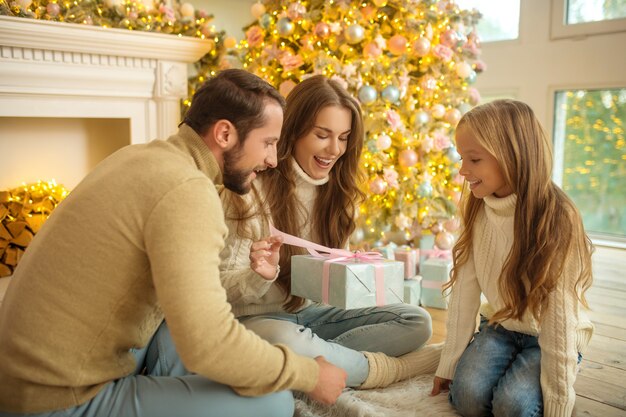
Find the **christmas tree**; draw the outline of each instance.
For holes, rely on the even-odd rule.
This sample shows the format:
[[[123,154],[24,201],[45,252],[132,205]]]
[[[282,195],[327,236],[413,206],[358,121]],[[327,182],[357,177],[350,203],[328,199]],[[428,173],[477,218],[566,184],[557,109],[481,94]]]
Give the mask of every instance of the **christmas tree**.
[[[453,144],[453,130],[461,115],[479,102],[479,94],[471,85],[484,66],[478,59],[479,41],[474,29],[479,16],[477,12],[460,9],[453,1],[418,0],[314,0],[306,1],[266,0],[252,5],[251,12],[256,20],[244,29],[246,37],[239,46],[243,66],[273,84],[285,95],[299,82],[314,74],[323,74],[340,82],[360,101],[364,112],[366,135],[363,164],[368,176],[364,189],[368,196],[359,213],[360,239],[375,241],[395,240],[405,242],[421,234],[422,229],[433,230],[443,248],[452,244],[449,233],[457,227],[454,216],[462,182],[458,174],[458,155]]]

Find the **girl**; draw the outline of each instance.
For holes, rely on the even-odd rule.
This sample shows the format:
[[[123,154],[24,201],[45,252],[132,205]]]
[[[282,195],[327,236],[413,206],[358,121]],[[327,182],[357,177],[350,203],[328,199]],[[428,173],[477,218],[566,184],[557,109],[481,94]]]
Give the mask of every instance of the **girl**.
[[[580,215],[572,202],[551,180],[552,158],[550,145],[534,113],[526,104],[511,100],[499,100],[476,107],[462,117],[456,132],[456,144],[463,161],[460,174],[464,176],[472,193],[464,198],[461,210],[464,228],[453,250],[454,265],[449,285],[452,289],[447,326],[447,338],[434,382],[432,395],[450,388],[450,402],[462,416],[571,416],[575,399],[574,385],[577,364],[592,335],[593,327],[580,306],[588,307],[583,293],[591,286],[591,244],[583,229]],[[481,317],[478,333],[474,334],[479,309]],[[488,301],[481,306],[481,293]]]
[[[359,105],[338,83],[319,75],[300,82],[288,96],[284,123],[277,149],[278,168],[260,172],[252,192],[243,197],[224,191],[222,197],[230,233],[222,255],[221,276],[234,312],[245,326],[270,342],[286,344],[299,354],[315,357],[321,355],[330,362],[345,369],[348,375],[347,386],[366,388],[381,387],[423,372],[434,372],[441,349],[430,348],[412,352],[426,343],[431,335],[431,318],[423,308],[403,304],[348,310],[313,303],[308,300],[290,295],[290,259],[292,255],[306,253],[303,249],[280,244],[276,238],[268,238],[270,221],[280,230],[329,247],[347,247],[349,236],[355,228],[354,214],[362,194],[358,188],[359,160],[363,143],[362,117]],[[393,357],[411,353],[400,358]]]

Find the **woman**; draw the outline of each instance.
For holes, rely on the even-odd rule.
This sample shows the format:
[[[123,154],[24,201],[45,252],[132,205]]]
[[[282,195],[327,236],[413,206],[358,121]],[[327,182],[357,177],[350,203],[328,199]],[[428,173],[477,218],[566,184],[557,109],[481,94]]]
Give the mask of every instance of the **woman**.
[[[322,355],[330,362],[345,369],[348,374],[347,386],[366,388],[382,387],[417,374],[434,371],[438,362],[439,349],[431,347],[414,352],[426,343],[431,335],[431,318],[423,308],[404,304],[348,310],[318,304],[290,294],[290,259],[292,255],[303,254],[303,249],[280,244],[275,238],[268,237],[270,221],[278,230],[330,247],[347,247],[349,238],[355,228],[354,215],[363,194],[358,188],[360,155],[363,144],[363,124],[359,105],[338,83],[319,75],[300,82],[288,96],[283,128],[277,146],[277,168],[258,173],[258,178],[252,192],[242,197],[226,191],[221,193],[230,233],[222,254],[221,277],[235,314],[244,325],[272,343],[286,344],[299,354],[315,357]]]

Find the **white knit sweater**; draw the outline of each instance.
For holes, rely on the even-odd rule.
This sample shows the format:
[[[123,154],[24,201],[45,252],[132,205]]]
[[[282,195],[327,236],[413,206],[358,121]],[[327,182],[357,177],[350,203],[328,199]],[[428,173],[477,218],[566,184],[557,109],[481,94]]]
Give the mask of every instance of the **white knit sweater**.
[[[225,247],[221,254],[220,274],[223,285],[227,292],[228,300],[231,304],[236,317],[284,311],[283,306],[286,300],[284,293],[274,281],[266,280],[250,268],[249,254],[252,243],[269,236],[269,226],[262,216],[257,216],[248,220],[247,229],[249,236],[240,236],[237,232],[238,222],[226,219],[229,232]],[[306,210],[300,213],[301,221],[299,237],[311,240],[311,224],[308,210],[313,208],[319,186],[328,183],[329,177],[318,180],[313,179],[305,173],[296,161],[292,159],[293,168],[296,174],[296,196]],[[262,194],[259,200],[254,193],[249,193],[244,197],[249,204],[255,204],[259,201],[265,201]],[[263,194],[263,185],[260,180],[256,188]],[[301,309],[311,305],[311,301],[307,300]]]
[[[498,279],[506,258],[512,247],[514,216],[516,198],[514,194],[504,198],[489,196],[484,198],[484,208],[477,216],[474,230],[472,254],[467,264],[462,266],[452,291],[447,322],[447,338],[436,376],[452,380],[460,357],[471,340],[476,328],[476,318],[479,311],[488,318],[503,306],[498,287]],[[507,320],[501,323],[506,329],[538,337],[541,353],[541,383],[544,405],[544,417],[556,416],[571,417],[576,395],[573,388],[576,372],[578,351],[583,353],[593,333],[593,326],[580,306],[577,296],[573,289],[579,271],[578,263],[571,259],[565,265],[561,279],[550,296],[539,324],[528,311],[522,320]],[[488,302],[481,307],[481,293],[485,296]]]

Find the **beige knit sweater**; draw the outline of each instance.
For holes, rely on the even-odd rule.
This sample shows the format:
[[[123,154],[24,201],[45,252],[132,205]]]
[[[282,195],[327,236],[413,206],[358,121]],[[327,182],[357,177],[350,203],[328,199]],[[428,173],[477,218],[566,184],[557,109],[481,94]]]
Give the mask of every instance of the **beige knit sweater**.
[[[282,307],[286,299],[284,293],[274,281],[266,280],[252,270],[250,266],[249,254],[252,243],[269,236],[269,226],[262,216],[257,216],[248,220],[246,236],[241,236],[238,232],[238,221],[229,220],[227,215],[226,223],[229,230],[229,234],[226,240],[226,245],[220,256],[222,260],[220,266],[222,282],[227,291],[228,301],[232,304],[233,312],[237,317],[242,316],[285,311]],[[305,173],[296,161],[291,159],[296,176],[296,197],[302,204],[303,210],[298,214],[301,219],[300,237],[311,241],[311,223],[309,217],[309,210],[313,207],[319,186],[328,182],[328,177],[318,180],[313,179]],[[251,193],[246,196],[247,204],[255,204],[259,201],[264,201],[262,181],[258,181],[257,188],[261,197],[260,199]],[[301,309],[311,305],[311,301],[307,300]],[[228,206],[224,209],[228,213]]]
[[[192,129],[184,125],[169,140],[125,147],[98,165],[55,210],[29,247],[16,270],[0,310],[0,411],[29,413],[60,409],[84,403],[97,394],[105,384],[132,373],[136,364],[130,348],[145,346],[165,316],[180,357],[188,370],[231,387],[243,395],[255,395],[287,389],[310,391],[316,386],[319,369],[315,360],[295,355],[284,346],[273,346],[246,329],[234,318],[219,279],[219,256],[227,232],[220,201],[214,183],[221,183],[221,172],[215,159],[204,142]]]
[[[457,362],[475,333],[476,318],[479,311],[488,318],[496,311],[503,307],[498,288],[498,277],[512,246],[514,213],[516,201],[516,194],[504,198],[484,197],[484,210],[478,214],[474,227],[473,252],[469,261],[459,272],[459,278],[452,290],[447,323],[447,338],[436,375],[448,379],[453,379]],[[528,312],[521,321],[507,320],[501,323],[506,329],[538,337],[541,353],[541,383],[544,405],[544,417],[570,417],[574,406],[575,394],[573,387],[575,381],[578,351],[583,353],[593,333],[593,326],[583,311],[572,288],[577,272],[577,263],[570,260],[565,267],[557,288],[551,293],[546,310],[542,312],[542,322],[538,323]],[[489,302],[481,307],[481,292]]]

